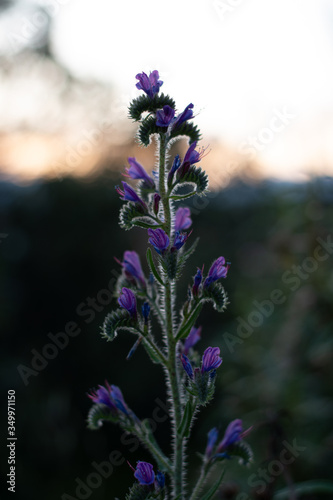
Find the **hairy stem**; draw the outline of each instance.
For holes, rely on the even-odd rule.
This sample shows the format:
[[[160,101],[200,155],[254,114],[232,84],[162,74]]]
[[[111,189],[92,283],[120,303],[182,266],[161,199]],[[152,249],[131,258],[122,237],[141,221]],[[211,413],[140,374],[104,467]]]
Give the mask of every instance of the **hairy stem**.
[[[137,434],[140,439],[145,445],[148,450],[149,450],[156,460],[161,470],[172,474],[172,466],[169,459],[163,453],[152,434],[146,435],[143,433],[139,433],[141,434]]]
[[[211,464],[210,464],[206,462],[202,465],[199,477],[197,482],[190,497],[190,500],[194,500],[199,497],[198,496],[208,477],[208,471],[210,467]]]
[[[177,429],[179,428],[182,417],[178,370],[176,354],[177,348],[177,342],[174,336],[173,327],[173,313],[172,308],[174,293],[170,279],[168,277],[165,284],[164,299],[164,304],[166,324],[166,331],[168,351],[168,362],[167,366],[172,402],[174,443],[173,444],[174,459],[173,482],[173,495],[181,500],[183,497],[183,441],[182,436],[178,435]],[[159,188],[164,214],[164,227],[170,239],[171,235],[171,213],[170,202],[166,190],[166,169],[165,171],[167,144],[168,140],[165,134],[160,134],[159,169]]]

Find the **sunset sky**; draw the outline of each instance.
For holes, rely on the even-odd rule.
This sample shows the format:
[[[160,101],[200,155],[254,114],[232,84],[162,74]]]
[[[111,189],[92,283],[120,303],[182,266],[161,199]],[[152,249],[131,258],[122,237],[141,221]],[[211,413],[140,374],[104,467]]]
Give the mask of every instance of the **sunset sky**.
[[[296,177],[299,173],[315,167],[318,173],[333,165],[333,6],[331,0],[234,0],[217,1],[195,0],[143,1],[77,0],[47,0],[37,3],[44,5],[52,20],[52,47],[57,60],[77,76],[84,78],[94,78],[110,84],[125,106],[138,92],[135,88],[135,73],[157,69],[164,83],[162,90],[176,97],[177,104],[180,110],[190,102],[194,103],[198,123],[204,134],[231,146],[246,158],[255,159],[268,165],[273,171],[288,175],[293,171]],[[20,33],[30,15],[28,10],[18,10],[15,15],[3,16],[1,26],[7,28],[7,36],[0,36],[0,47],[8,46],[9,33]],[[20,3],[26,6],[34,2],[26,0]]]

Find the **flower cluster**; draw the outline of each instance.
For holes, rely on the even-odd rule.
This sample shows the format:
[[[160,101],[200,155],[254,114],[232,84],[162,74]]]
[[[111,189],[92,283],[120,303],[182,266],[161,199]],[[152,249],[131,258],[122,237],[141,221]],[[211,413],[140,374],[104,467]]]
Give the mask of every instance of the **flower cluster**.
[[[222,363],[222,359],[220,356],[220,351],[219,347],[208,347],[204,352],[201,363],[201,368],[193,366],[186,354],[182,353],[180,357],[183,367],[188,377],[190,388],[190,392],[198,398],[198,402],[203,405],[207,404],[213,396],[214,382],[216,374],[216,370]],[[197,333],[193,333],[193,328],[190,333],[191,337],[189,341],[188,345],[193,346],[197,339],[196,340]]]
[[[96,390],[91,392],[88,396],[93,402],[97,404],[101,404],[107,406],[111,411],[114,416],[125,416],[135,420],[139,420],[137,418],[131,409],[129,409],[125,401],[122,393],[119,387],[112,385],[110,386],[106,381],[105,386],[99,385],[99,388]]]
[[[212,460],[224,458],[230,458],[235,444],[238,443],[251,432],[253,428],[252,426],[246,430],[243,430],[242,424],[242,420],[237,419],[232,421],[231,421],[227,427],[223,437],[219,444],[216,445],[218,438],[218,432],[217,428],[214,428],[209,431],[208,436],[207,444],[205,453],[205,457]]]
[[[171,401],[172,454],[168,457],[157,443],[148,419],[140,421],[126,403],[119,387],[107,383],[88,395],[94,404],[89,413],[88,420],[91,428],[98,428],[105,419],[117,423],[128,433],[134,434],[152,454],[159,470],[150,462],[138,461],[135,469],[131,466],[136,480],[127,497],[133,499],[164,498],[177,499],[184,498],[184,479],[186,472],[185,442],[189,436],[194,417],[202,406],[207,404],[214,395],[217,370],[222,364],[219,347],[207,347],[201,357],[195,348],[201,337],[202,328],[194,326],[204,305],[211,302],[216,310],[222,312],[227,304],[226,294],[219,280],[227,277],[230,265],[223,256],[218,257],[204,275],[204,266],[198,267],[185,297],[179,315],[175,311],[177,283],[189,256],[194,252],[197,240],[190,246],[193,223],[190,208],[183,205],[190,196],[204,195],[208,187],[208,177],[198,164],[205,156],[207,148],[198,148],[200,132],[192,122],[194,115],[192,102],[179,113],[172,98],[159,92],[162,85],[158,71],[154,70],[149,75],[143,72],[136,75],[136,88],[144,92],[130,104],[129,113],[132,119],[140,122],[138,138],[142,145],[148,146],[153,135],[159,144],[157,168],[151,173],[133,156],[129,157],[123,174],[127,179],[115,189],[124,203],[120,212],[120,226],[127,230],[136,227],[144,229],[149,245],[146,254],[147,268],[141,264],[140,255],[134,250],[125,250],[122,260],[115,258],[121,269],[116,288],[118,308],[108,313],[102,328],[102,336],[112,341],[122,329],[137,337],[126,359],[130,360],[139,346],[144,349],[152,362],[161,365],[166,375],[167,390]],[[193,500],[198,500],[211,467],[217,462],[234,455],[244,460],[251,454],[243,445],[242,438],[251,430],[243,431],[241,420],[235,420],[229,424],[222,440],[218,444],[218,430],[214,427],[210,432],[197,483],[189,497]],[[177,155],[169,163],[168,159],[171,143],[186,135],[189,142],[183,158]],[[202,497],[211,498],[209,491]],[[212,488],[217,491],[220,482]]]
[[[155,474],[153,469],[153,465],[147,462],[138,461],[135,471],[131,465],[132,470],[134,470],[134,476],[138,481],[140,485],[145,486],[149,486],[153,487],[158,492],[164,488],[165,484],[165,475],[159,471]]]

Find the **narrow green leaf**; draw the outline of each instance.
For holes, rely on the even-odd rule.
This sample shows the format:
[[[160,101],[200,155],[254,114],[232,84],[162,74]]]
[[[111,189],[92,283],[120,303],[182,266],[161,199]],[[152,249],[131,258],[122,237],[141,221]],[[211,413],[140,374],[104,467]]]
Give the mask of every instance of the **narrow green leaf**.
[[[151,249],[149,248],[148,247],[146,256],[149,267],[156,280],[163,286],[165,286],[165,285],[156,268],[154,262],[152,255]]]
[[[194,325],[201,311],[203,304],[202,302],[199,302],[193,311],[190,315],[189,318],[187,318],[185,323],[179,331],[176,337],[177,341],[183,338],[187,337],[191,329]]]
[[[199,238],[196,238],[196,239],[192,245],[182,254],[179,260],[182,263],[186,261],[194,252],[198,244],[199,240]]]
[[[146,351],[150,358],[153,363],[157,364],[161,363],[161,362],[154,350],[149,343],[144,337],[143,340],[143,344]]]
[[[188,437],[189,435],[190,427],[194,411],[194,407],[190,398],[189,400],[186,404],[182,420],[177,430],[178,435],[182,436],[183,437]]]
[[[174,195],[170,196],[170,200],[171,199],[175,201],[179,201],[184,199],[189,198],[197,194],[196,190],[191,192],[183,195]]]
[[[149,219],[147,217],[145,222],[144,218],[137,218],[132,220],[132,225],[134,225],[145,229],[162,227],[164,225],[162,224],[158,224],[154,221],[152,219],[152,222],[148,222]]]
[[[220,477],[205,495],[201,497],[201,500],[210,500],[214,495],[217,491],[223,479],[225,470],[223,470]]]

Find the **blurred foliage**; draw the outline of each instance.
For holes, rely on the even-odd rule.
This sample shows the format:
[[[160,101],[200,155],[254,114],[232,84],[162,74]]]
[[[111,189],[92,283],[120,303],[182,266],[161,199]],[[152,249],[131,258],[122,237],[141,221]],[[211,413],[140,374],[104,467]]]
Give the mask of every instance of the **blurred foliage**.
[[[313,179],[310,183],[301,185],[270,183],[248,185],[238,182],[219,193],[210,193],[209,198],[192,199],[193,237],[200,236],[198,250],[190,259],[179,286],[178,304],[185,300],[187,287],[198,266],[208,268],[216,257],[224,255],[232,264],[228,277],[224,282],[230,301],[227,311],[220,315],[209,306],[205,307],[199,323],[203,326],[202,339],[198,346],[200,353],[209,345],[220,345],[224,361],[218,373],[216,397],[195,423],[193,436],[189,444],[190,480],[195,478],[199,461],[194,451],[204,452],[207,431],[217,425],[222,433],[230,420],[242,417],[245,427],[256,426],[247,440],[254,447],[255,461],[235,482],[232,460],[220,494],[221,498],[234,498],[235,493],[244,491],[252,498],[269,498],[273,487],[285,487],[289,482],[331,477],[333,453],[332,353],[333,287],[332,255],[310,268],[318,237],[326,241],[333,228],[333,179]],[[26,500],[59,499],[65,493],[76,498],[77,477],[84,481],[95,470],[93,464],[108,460],[109,454],[116,450],[134,465],[137,459],[150,459],[147,452],[125,441],[115,426],[106,426],[96,432],[86,429],[86,417],[90,404],[86,392],[106,380],[121,387],[126,401],[140,418],[152,416],[158,399],[165,403],[163,375],[159,367],[153,366],[140,347],[129,363],[125,358],[134,341],[129,334],[120,335],[111,345],[101,338],[99,331],[105,316],[112,308],[110,291],[119,268],[113,257],[121,258],[125,249],[136,249],[142,257],[143,267],[147,238],[144,230],[121,231],[117,223],[121,204],[115,192],[113,180],[106,176],[88,182],[66,179],[20,187],[5,183],[0,184],[1,233],[0,264],[2,307],[0,313],[2,342],[1,387],[4,396],[9,388],[17,391],[17,486],[19,497]],[[252,494],[248,478],[280,455],[284,441],[295,441],[305,449],[285,471],[268,484],[263,496]],[[69,322],[75,322],[80,333],[69,341],[40,372],[30,376],[26,386],[16,368],[20,364],[31,368],[32,348],[41,353],[46,344],[53,344],[48,335],[64,331]],[[123,496],[133,477],[125,461],[93,492],[92,498],[99,500]],[[247,338],[241,339],[236,332],[241,322],[253,322],[259,305],[270,300],[274,289],[285,299],[265,315]],[[157,425],[156,436],[165,448],[169,448],[168,421]],[[307,277],[292,282],[293,266],[300,266]],[[240,339],[230,347],[229,336]]]

